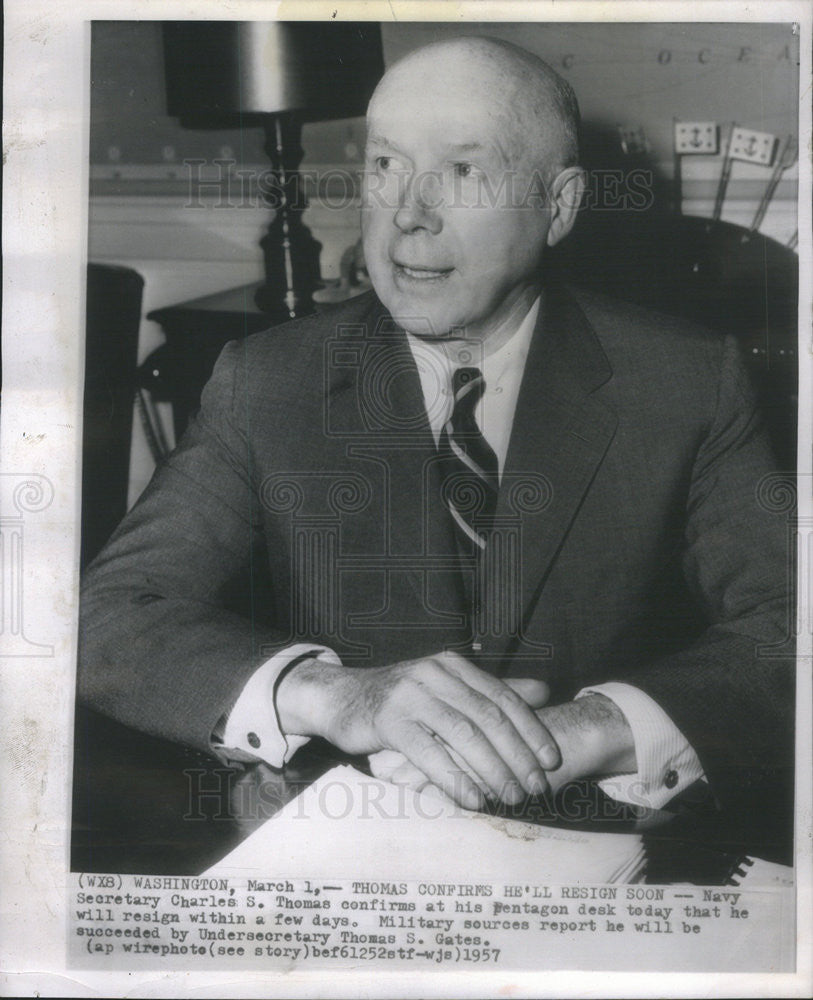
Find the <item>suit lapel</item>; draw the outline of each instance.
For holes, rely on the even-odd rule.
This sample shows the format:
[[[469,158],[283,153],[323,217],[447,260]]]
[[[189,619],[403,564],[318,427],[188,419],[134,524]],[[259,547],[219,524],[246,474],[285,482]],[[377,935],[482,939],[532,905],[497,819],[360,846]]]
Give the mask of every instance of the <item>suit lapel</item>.
[[[405,658],[433,652],[465,635],[465,603],[452,520],[439,502],[440,476],[437,451],[427,417],[418,371],[405,336],[378,301],[343,348],[355,353],[359,363],[333,375],[327,387],[329,412],[340,430],[338,441],[348,465],[375,483],[375,500],[361,513],[345,521],[342,537],[342,553],[376,565],[399,567],[389,575],[389,595],[383,594],[380,577],[368,576],[371,587],[366,603],[369,609],[386,605],[402,622],[414,624],[412,628],[382,628],[372,615],[360,630],[369,631],[383,657]]]
[[[390,603],[403,602],[405,619],[426,619],[428,607],[438,623],[438,628],[382,629],[369,621],[381,655],[406,657],[434,651],[446,644],[465,640],[466,597],[461,573],[455,567],[459,554],[452,519],[439,500],[440,471],[433,436],[427,420],[418,371],[404,335],[377,299],[348,347],[358,348],[357,363],[333,375],[327,389],[331,415],[340,429],[334,445],[339,444],[347,465],[379,482],[374,503],[344,524],[342,552],[375,563],[382,554],[391,566],[403,560],[404,569],[393,575]],[[615,412],[594,395],[611,374],[609,363],[584,314],[563,289],[546,289],[523,376],[496,510],[497,523],[512,525],[519,533],[516,596],[519,626],[484,637],[481,665],[492,669],[522,641],[522,626],[533,609],[561,545],[615,433],[617,420]],[[377,582],[366,596],[369,608],[384,600]]]
[[[611,375],[611,369],[602,349],[584,314],[564,290],[554,286],[545,292],[520,389],[497,508],[497,521],[515,525],[521,517],[517,590],[522,623],[526,621],[544,585],[545,579],[616,430],[616,414],[593,394]],[[516,641],[509,634],[488,645],[492,655],[509,651]]]

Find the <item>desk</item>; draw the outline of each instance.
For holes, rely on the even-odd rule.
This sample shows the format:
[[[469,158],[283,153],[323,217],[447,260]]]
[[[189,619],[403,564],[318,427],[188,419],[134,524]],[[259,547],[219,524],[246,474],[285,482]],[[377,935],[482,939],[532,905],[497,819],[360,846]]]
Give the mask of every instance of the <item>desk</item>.
[[[160,324],[166,337],[166,344],[151,355],[141,369],[148,379],[146,386],[157,400],[172,402],[176,439],[181,436],[191,415],[199,407],[201,390],[211,374],[216,359],[227,342],[247,336],[283,322],[289,318],[287,313],[271,314],[263,311],[255,304],[255,291],[264,283],[256,282],[151,311],[146,317]]]
[[[207,870],[341,758],[333,747],[315,740],[296,755],[282,774],[264,765],[253,765],[242,770],[226,767],[205,755],[135,732],[93,712],[77,708],[71,865],[73,871],[195,875]],[[724,883],[737,857],[747,853],[788,864],[790,859],[784,831],[769,824],[746,830],[743,817],[686,811],[644,831],[648,860],[646,880],[653,883],[688,882],[712,885]],[[571,828],[620,832],[633,829],[637,816],[593,790],[588,797],[576,787],[560,824]],[[577,801],[587,805],[580,815],[573,807]],[[363,767],[361,758],[349,761]]]

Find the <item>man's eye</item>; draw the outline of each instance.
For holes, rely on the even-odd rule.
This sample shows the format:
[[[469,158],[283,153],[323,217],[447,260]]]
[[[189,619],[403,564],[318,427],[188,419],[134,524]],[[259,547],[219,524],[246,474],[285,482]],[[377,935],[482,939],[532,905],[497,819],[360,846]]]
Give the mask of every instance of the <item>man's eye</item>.
[[[386,171],[393,169],[397,167],[397,162],[394,157],[390,156],[382,155],[375,158],[375,165],[379,170]]]
[[[453,165],[453,170],[455,175],[462,178],[467,178],[475,176],[477,172],[477,170],[473,164],[463,161],[465,162],[458,162]]]

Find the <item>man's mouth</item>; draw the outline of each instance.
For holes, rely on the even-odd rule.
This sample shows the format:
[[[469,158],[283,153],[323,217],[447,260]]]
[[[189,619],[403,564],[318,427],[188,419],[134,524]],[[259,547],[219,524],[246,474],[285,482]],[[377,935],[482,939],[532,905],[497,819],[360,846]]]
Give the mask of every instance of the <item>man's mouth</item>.
[[[411,280],[428,282],[445,279],[454,269],[452,268],[434,268],[420,265],[410,266],[393,260],[396,275],[405,277]]]

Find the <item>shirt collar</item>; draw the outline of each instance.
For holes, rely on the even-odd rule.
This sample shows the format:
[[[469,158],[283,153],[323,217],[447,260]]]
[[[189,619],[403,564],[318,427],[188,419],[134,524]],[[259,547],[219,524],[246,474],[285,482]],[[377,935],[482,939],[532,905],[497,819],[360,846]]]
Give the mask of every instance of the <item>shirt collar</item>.
[[[407,340],[412,353],[421,368],[421,362],[427,363],[439,373],[443,371],[448,381],[453,371],[461,367],[475,367],[481,370],[486,380],[498,378],[508,370],[524,365],[539,312],[541,296],[537,296],[520,324],[508,340],[494,354],[484,357],[481,344],[462,344],[451,352],[425,339],[406,333]]]

